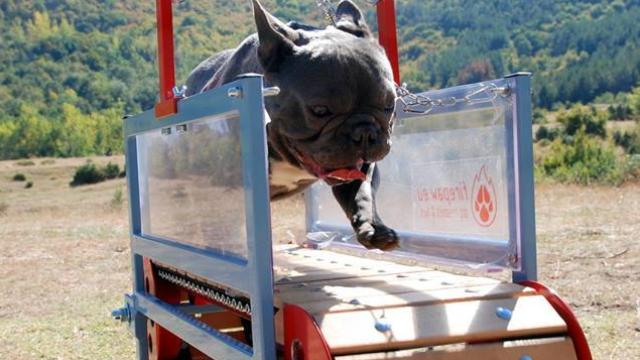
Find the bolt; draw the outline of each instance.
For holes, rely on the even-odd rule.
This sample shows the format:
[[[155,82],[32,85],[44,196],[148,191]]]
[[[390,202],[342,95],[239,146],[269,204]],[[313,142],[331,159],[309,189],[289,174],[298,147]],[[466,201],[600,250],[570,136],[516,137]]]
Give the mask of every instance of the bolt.
[[[263,96],[264,97],[277,96],[280,92],[280,88],[276,86],[272,87],[263,88],[262,92]]]
[[[130,312],[128,307],[124,307],[113,310],[111,313],[112,318],[115,320],[119,320],[122,322],[128,322],[130,319]]]
[[[512,316],[512,312],[510,309],[502,307],[497,307],[496,310],[496,316],[504,320],[510,320]]]
[[[172,90],[173,94],[176,98],[181,98],[185,97],[186,89],[187,91],[187,86],[185,85],[183,85],[179,87],[178,86],[174,86]]]
[[[180,134],[183,133],[187,132],[188,126],[187,128],[187,124],[178,124],[180,125],[176,125],[176,132]]]
[[[377,320],[374,326],[376,330],[380,332],[385,333],[391,330],[391,324],[383,320]]]
[[[239,87],[231,87],[233,88],[229,88],[227,93],[229,97],[238,98],[242,97],[242,89]]]

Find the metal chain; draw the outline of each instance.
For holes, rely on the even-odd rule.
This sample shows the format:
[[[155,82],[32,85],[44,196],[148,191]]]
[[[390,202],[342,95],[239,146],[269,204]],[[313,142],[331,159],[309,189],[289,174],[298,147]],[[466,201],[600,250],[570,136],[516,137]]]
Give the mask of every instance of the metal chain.
[[[403,107],[402,111],[410,113],[427,114],[432,111],[434,107],[456,106],[458,104],[463,104],[470,105],[490,102],[494,102],[498,96],[508,94],[508,88],[498,87],[494,84],[489,83],[485,84],[478,84],[477,88],[461,98],[450,97],[439,99],[432,99],[427,96],[413,93],[408,90],[405,83],[401,86],[396,86],[397,96]]]
[[[158,276],[163,279],[173,284],[181,287],[185,289],[206,297],[211,300],[235,311],[251,316],[251,306],[248,300],[227,295],[224,290],[218,289],[202,282],[191,279],[185,276],[181,275],[162,269],[158,269]]]

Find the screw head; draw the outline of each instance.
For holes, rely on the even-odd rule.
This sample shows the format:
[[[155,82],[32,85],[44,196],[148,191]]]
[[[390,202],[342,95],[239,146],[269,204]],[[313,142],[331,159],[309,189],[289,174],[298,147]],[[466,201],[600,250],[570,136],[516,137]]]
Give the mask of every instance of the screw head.
[[[230,97],[234,98],[238,98],[242,97],[242,89],[239,87],[233,87],[228,89],[227,94]]]

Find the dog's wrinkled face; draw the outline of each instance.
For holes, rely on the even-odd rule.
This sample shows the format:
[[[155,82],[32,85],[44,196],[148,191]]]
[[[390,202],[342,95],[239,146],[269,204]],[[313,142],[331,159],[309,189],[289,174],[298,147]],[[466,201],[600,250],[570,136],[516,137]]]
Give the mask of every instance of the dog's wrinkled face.
[[[290,153],[284,155],[293,158],[309,171],[320,177],[333,171],[357,169],[363,164],[380,160],[389,152],[393,115],[396,96],[390,65],[383,50],[374,39],[363,19],[360,10],[349,1],[343,1],[338,5],[336,25],[321,29],[286,25],[265,11],[256,2],[255,10],[256,22],[260,44],[258,51],[259,60],[264,68],[266,81],[281,88],[280,96],[267,99],[267,107],[272,121],[269,127],[269,136],[281,143]]]

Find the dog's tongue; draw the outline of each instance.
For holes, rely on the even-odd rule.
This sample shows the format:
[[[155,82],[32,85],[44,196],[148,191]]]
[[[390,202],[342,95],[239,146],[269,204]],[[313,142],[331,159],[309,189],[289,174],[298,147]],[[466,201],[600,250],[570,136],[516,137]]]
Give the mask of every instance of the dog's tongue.
[[[340,169],[337,169],[323,175],[326,178],[330,178],[334,179],[347,181],[358,180],[365,180],[366,176],[363,172],[354,168],[344,168]]]
[[[363,162],[361,160],[356,167],[340,168],[332,170],[324,170],[312,157],[304,157],[297,153],[296,153],[302,164],[307,170],[319,178],[325,181],[328,185],[332,186],[346,183],[357,180],[366,180],[366,174],[359,169],[362,167]]]
[[[321,178],[330,185],[336,185],[341,183],[345,183],[357,180],[365,180],[366,176],[363,172],[354,168],[343,168],[339,169],[333,170],[327,173],[320,174]]]

